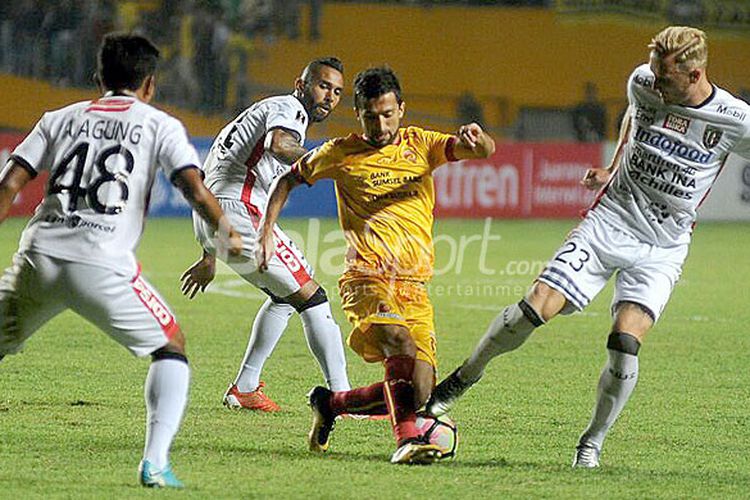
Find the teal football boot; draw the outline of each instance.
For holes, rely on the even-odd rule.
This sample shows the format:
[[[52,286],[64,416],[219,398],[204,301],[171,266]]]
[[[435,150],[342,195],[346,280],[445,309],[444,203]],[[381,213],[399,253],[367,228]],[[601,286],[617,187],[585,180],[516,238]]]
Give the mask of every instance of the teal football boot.
[[[142,460],[139,469],[140,482],[143,486],[153,488],[184,488],[184,485],[174,474],[169,464],[164,469],[159,470],[147,460]]]

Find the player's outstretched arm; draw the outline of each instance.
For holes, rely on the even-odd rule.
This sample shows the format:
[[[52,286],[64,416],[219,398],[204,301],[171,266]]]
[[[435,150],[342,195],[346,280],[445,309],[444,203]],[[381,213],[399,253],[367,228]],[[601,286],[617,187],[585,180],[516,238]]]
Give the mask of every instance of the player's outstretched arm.
[[[474,122],[460,126],[457,134],[458,140],[454,149],[454,154],[456,158],[461,159],[486,158],[495,153],[495,140],[490,136],[476,123],[472,123]]]
[[[307,151],[300,143],[298,139],[295,135],[284,129],[277,128],[273,130],[271,142],[269,150],[274,157],[281,162],[290,165],[295,162],[304,155]]]
[[[284,175],[278,178],[272,187],[266,208],[266,212],[260,222],[258,237],[257,256],[258,270],[262,272],[268,269],[268,263],[275,250],[275,244],[274,240],[273,229],[281,210],[286,202],[292,189],[301,183],[297,174],[293,171],[289,171]]]
[[[26,169],[13,160],[10,160],[3,173],[0,182],[0,223],[4,222],[8,215],[15,197],[32,178],[31,173]]]
[[[185,168],[177,172],[173,178],[173,182],[196,212],[217,232],[219,243],[224,246],[229,255],[238,256],[242,250],[242,243],[240,235],[231,227],[215,197],[204,185],[200,171],[197,167],[195,168]]]
[[[630,123],[631,109],[628,107],[621,122],[617,146],[614,154],[608,167],[604,168],[593,168],[587,170],[580,183],[590,190],[599,190],[606,184],[618,165],[624,150],[624,147],[627,142],[630,129]]]

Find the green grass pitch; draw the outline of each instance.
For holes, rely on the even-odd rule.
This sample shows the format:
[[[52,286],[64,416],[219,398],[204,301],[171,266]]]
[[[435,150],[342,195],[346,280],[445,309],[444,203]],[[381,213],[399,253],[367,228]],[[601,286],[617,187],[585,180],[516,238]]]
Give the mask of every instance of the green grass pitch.
[[[220,403],[224,389],[234,377],[245,348],[251,321],[263,297],[224,269],[208,293],[191,302],[179,295],[178,276],[199,254],[188,219],[149,220],[139,254],[145,274],[169,301],[186,333],[193,377],[189,407],[172,451],[174,469],[189,488],[183,492],[143,491],[137,484],[136,467],[141,456],[144,432],[143,384],[149,360],[137,360],[85,321],[67,312],[49,323],[29,341],[24,352],[0,362],[0,497],[127,498],[151,497],[214,498],[667,498],[747,497],[750,480],[750,380],[747,369],[750,347],[748,298],[750,233],[748,224],[700,224],[681,280],[663,316],[641,351],[641,378],[632,399],[605,444],[600,471],[571,470],[570,464],[577,437],[588,421],[609,327],[610,287],[583,313],[557,319],[537,332],[522,349],[492,362],[483,381],[468,393],[452,414],[459,427],[460,442],[457,459],[427,467],[392,466],[387,462],[395,446],[386,421],[340,421],[327,456],[310,455],[304,440],[310,418],[304,394],[322,378],[306,347],[298,318],[294,319],[264,371],[267,391],[284,409],[280,414],[253,414],[226,410]],[[544,260],[557,248],[574,221],[493,221],[484,248],[479,238],[485,229],[483,221],[442,221],[436,225],[439,274],[432,283],[442,377],[466,357],[488,323],[505,304],[519,299]],[[303,235],[320,281],[326,286],[342,331],[349,333],[334,285],[343,252],[335,221],[284,220],[282,225]],[[350,375],[353,385],[369,384],[383,377],[381,366],[365,364],[347,348]],[[0,228],[0,262],[8,266],[24,221],[10,220]]]

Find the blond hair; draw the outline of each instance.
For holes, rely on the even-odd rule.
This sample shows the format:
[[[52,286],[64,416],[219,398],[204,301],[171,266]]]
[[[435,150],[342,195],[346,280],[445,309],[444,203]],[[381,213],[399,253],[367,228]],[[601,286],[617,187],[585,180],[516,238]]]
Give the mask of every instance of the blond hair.
[[[674,61],[687,70],[706,67],[708,58],[707,38],[706,33],[696,28],[684,26],[669,26],[657,34],[652,40],[648,47],[659,59],[665,59],[674,55]]]

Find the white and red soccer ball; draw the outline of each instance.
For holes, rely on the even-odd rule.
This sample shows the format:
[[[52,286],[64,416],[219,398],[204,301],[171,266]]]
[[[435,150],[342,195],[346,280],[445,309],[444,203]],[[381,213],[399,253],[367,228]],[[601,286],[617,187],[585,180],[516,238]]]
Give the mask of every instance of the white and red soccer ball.
[[[421,414],[417,416],[416,425],[420,435],[424,436],[428,442],[438,446],[441,452],[441,459],[449,459],[454,457],[458,446],[458,435],[456,425],[447,415],[437,417]]]

